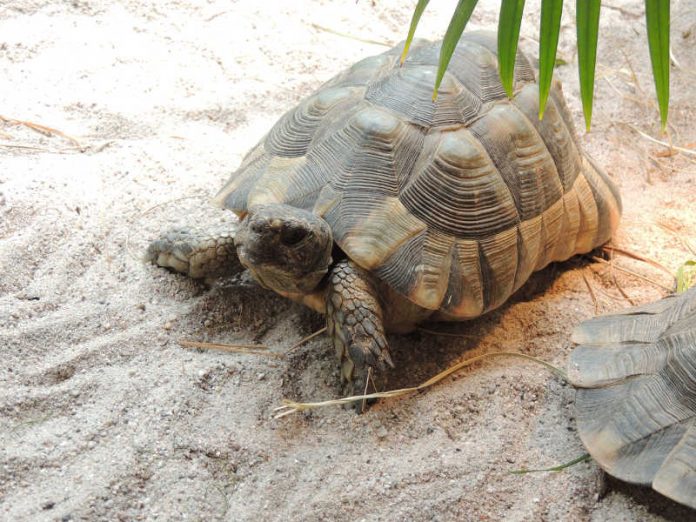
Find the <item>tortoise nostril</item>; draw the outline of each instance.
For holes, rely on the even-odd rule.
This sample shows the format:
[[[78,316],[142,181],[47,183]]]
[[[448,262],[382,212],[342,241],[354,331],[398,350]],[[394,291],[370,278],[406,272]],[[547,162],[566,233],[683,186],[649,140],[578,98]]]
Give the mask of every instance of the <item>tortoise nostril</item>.
[[[259,234],[263,232],[264,228],[266,228],[266,224],[265,220],[259,219],[253,219],[250,224],[250,228],[252,232]]]

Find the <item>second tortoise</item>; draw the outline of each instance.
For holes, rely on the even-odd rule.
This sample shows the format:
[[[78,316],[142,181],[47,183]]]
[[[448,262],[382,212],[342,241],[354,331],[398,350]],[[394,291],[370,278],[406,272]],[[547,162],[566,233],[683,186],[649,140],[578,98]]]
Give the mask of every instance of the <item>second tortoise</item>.
[[[569,381],[579,389],[576,394],[576,415],[579,435],[593,458],[610,474],[628,482],[652,486],[658,492],[696,510],[696,286],[682,294],[667,297],[659,301],[586,321],[577,327],[573,334],[573,341],[580,344],[572,353],[568,366]]]
[[[226,275],[246,268],[261,285],[327,315],[327,326],[341,363],[341,377],[350,382],[366,368],[392,366],[385,331],[408,332],[427,319],[454,321],[475,318],[502,305],[537,270],[608,242],[620,221],[621,203],[616,187],[594,161],[582,152],[558,82],[553,86],[543,121],[538,119],[538,91],[532,66],[523,53],[517,53],[515,95],[508,100],[498,78],[495,34],[471,32],[460,40],[434,103],[431,96],[441,43],[415,41],[408,59],[399,67],[400,47],[360,61],[331,80],[283,116],[247,157],[214,199],[217,205],[235,212],[241,221],[237,230],[195,230],[171,232],[149,246],[149,260],[195,277]]]

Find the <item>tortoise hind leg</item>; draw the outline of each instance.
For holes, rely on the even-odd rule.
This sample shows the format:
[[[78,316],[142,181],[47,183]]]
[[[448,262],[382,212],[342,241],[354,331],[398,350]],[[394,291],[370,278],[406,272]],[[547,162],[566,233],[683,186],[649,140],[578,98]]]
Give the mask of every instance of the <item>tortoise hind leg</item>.
[[[149,245],[145,257],[147,261],[162,267],[169,268],[193,278],[214,278],[226,276],[241,272],[243,268],[239,261],[234,243],[236,229],[228,224],[206,229],[202,229],[193,227],[189,229],[171,229]]]
[[[383,323],[383,312],[372,276],[352,262],[346,260],[338,263],[331,269],[327,299],[327,328],[341,362],[341,380],[351,386],[354,394],[363,393],[365,387],[368,368],[377,368],[384,371],[387,365],[393,368],[393,363],[389,354]]]

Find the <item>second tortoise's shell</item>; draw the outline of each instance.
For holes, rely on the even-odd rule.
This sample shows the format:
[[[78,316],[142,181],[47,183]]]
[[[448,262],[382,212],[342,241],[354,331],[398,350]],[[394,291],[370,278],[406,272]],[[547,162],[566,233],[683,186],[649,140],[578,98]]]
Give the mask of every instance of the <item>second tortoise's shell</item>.
[[[655,490],[672,499],[696,509],[696,286],[683,294],[670,296],[656,302],[588,320],[574,330],[572,340],[580,345],[571,354],[568,366],[568,379],[576,388],[576,416],[579,435],[593,458],[610,474],[625,481],[652,486]]]
[[[618,224],[620,204],[616,189],[596,165],[582,154],[558,83],[553,86],[543,121],[538,120],[538,92],[532,67],[524,54],[518,53],[514,99],[508,100],[498,78],[495,35],[487,33],[470,33],[460,40],[434,103],[431,99],[441,43],[415,41],[407,60],[399,67],[400,47],[359,62],[330,81],[282,117],[263,140],[252,150],[216,198],[218,203],[242,216],[256,204],[282,203],[315,212],[330,224],[337,244],[356,263],[375,274],[389,286],[423,308],[441,311],[441,318],[473,318],[502,304],[536,269],[592,249],[608,240]]]

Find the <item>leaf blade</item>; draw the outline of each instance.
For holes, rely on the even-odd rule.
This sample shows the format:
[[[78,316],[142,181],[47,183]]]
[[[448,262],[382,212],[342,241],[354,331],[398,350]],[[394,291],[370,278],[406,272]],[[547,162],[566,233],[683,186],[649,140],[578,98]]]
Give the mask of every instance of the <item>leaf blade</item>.
[[[459,0],[452,17],[442,42],[440,53],[438,69],[433,95],[432,98],[434,102],[437,98],[437,93],[452,55],[453,54],[457,44],[478,0]]]
[[[429,2],[429,0],[418,0],[418,1],[414,10],[411,21],[408,33],[400,59],[400,64],[403,64],[406,59],[410,46],[414,37],[416,28],[425,9]]]
[[[578,61],[578,67],[582,105],[587,131],[590,131],[592,112],[597,45],[599,25],[600,0],[576,0],[576,14]]]
[[[661,130],[665,132],[668,115],[669,97],[669,73],[670,65],[669,48],[670,16],[670,0],[645,0],[645,6],[646,24],[652,68],[661,121]]]
[[[688,260],[681,265],[678,269],[676,275],[677,284],[676,293],[682,293],[689,289],[692,286],[696,285],[696,260]]]
[[[499,73],[502,84],[508,96],[512,98],[513,94],[514,80],[514,70],[519,38],[520,29],[525,2],[525,0],[502,0],[499,17],[498,34],[498,55]]]
[[[539,42],[539,120],[543,119],[545,109],[553,76],[554,67],[556,59],[557,48],[560,31],[560,26],[563,4],[562,0],[542,0],[541,5],[540,35]]]

